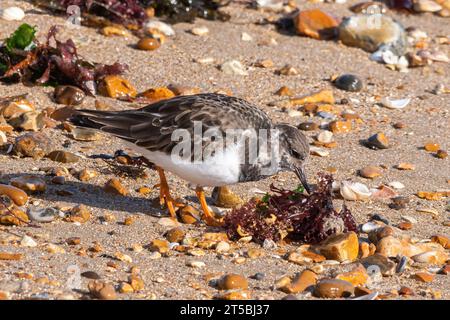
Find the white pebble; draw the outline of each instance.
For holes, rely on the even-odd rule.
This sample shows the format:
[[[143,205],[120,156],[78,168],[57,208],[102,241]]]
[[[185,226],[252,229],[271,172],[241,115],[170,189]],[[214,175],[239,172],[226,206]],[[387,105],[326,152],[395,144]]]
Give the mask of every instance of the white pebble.
[[[165,35],[168,36],[174,36],[175,34],[175,30],[169,25],[163,22],[156,20],[151,20],[145,24],[145,28],[148,29],[155,29],[161,32]]]
[[[10,21],[18,21],[22,20],[25,16],[25,14],[23,10],[21,8],[17,7],[10,7],[0,11],[0,17],[5,20]]]
[[[36,247],[37,245],[36,241],[32,238],[26,235],[25,235],[20,242],[21,246],[28,247]]]
[[[253,39],[248,33],[244,32],[243,32],[241,36],[241,40],[244,41],[248,42],[253,40]]]
[[[398,181],[393,181],[389,183],[388,182],[388,186],[393,188],[396,189],[402,189],[406,187],[400,182]]]
[[[191,261],[187,263],[187,267],[188,266],[195,268],[202,268],[206,266],[206,264],[204,262],[200,261]]]
[[[333,133],[330,131],[322,131],[322,132],[318,134],[317,139],[319,142],[326,143],[331,143],[333,140]]]
[[[230,246],[227,242],[223,241],[221,241],[217,244],[216,248],[216,252],[221,253],[228,252],[230,250]]]
[[[221,69],[225,74],[234,75],[241,75],[245,76],[249,74],[248,73],[245,69],[243,65],[239,61],[235,60],[229,60],[221,65]]]
[[[202,27],[194,27],[191,31],[192,34],[199,36],[203,36],[208,34],[209,33],[209,29],[205,26],[200,26]]]

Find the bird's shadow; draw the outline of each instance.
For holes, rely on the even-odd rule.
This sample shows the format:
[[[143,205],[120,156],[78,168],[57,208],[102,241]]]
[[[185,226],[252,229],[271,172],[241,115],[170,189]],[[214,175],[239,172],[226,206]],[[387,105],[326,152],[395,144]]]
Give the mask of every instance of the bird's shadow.
[[[31,196],[36,199],[40,199],[50,201],[59,201],[70,202],[76,204],[83,204],[87,206],[101,209],[119,211],[130,213],[139,213],[154,216],[167,216],[166,210],[154,207],[153,197],[137,197],[130,195],[117,195],[108,193],[99,186],[79,181],[68,180],[62,185],[58,185],[51,182],[52,176],[36,173],[27,174],[20,173],[0,174],[0,184],[10,184],[11,179],[23,176],[33,176],[41,179],[46,182],[47,187],[45,192],[36,193],[32,193]]]

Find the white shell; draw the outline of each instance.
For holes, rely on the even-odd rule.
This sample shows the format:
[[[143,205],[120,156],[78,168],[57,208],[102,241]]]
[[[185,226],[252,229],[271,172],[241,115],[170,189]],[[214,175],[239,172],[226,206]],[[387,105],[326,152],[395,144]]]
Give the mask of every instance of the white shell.
[[[411,99],[412,98],[407,98],[394,100],[390,98],[386,97],[381,100],[381,104],[386,107],[392,109],[400,109],[404,108],[410,103]]]
[[[10,21],[14,21],[14,20],[18,21],[22,20],[25,16],[25,14],[23,10],[21,8],[17,7],[10,7],[0,11],[0,17],[5,20]]]
[[[406,187],[400,182],[398,181],[393,181],[388,183],[388,186],[393,188],[396,189],[402,189]]]
[[[248,42],[253,40],[252,36],[245,32],[243,32],[241,36],[241,40],[244,41]]]
[[[330,155],[329,151],[323,149],[318,147],[312,146],[310,148],[310,154],[312,155],[316,155],[321,157],[325,157]]]
[[[164,34],[164,35],[169,36],[174,36],[175,34],[175,30],[169,25],[163,22],[156,20],[151,20],[145,24],[145,28],[148,29],[156,29]]]
[[[361,226],[361,231],[365,233],[368,233],[375,230],[379,229],[383,227],[384,226],[380,224],[372,221],[366,223]]]
[[[355,201],[360,200],[366,200],[370,198],[371,194],[371,193],[367,186],[361,183],[355,182],[346,181],[342,181],[341,185],[340,192],[342,196],[345,200]]]
[[[234,75],[248,75],[248,73],[240,62],[236,60],[229,60],[221,65],[221,69],[225,74]]]
[[[205,26],[202,26],[198,27],[194,27],[191,31],[192,34],[199,36],[203,36],[208,34],[209,33],[209,29]]]
[[[414,218],[413,217],[404,215],[405,216],[401,216],[402,219],[413,224],[417,223],[418,221]]]
[[[318,134],[317,139],[319,142],[326,143],[331,143],[333,140],[333,133],[330,131],[322,131],[322,132]]]

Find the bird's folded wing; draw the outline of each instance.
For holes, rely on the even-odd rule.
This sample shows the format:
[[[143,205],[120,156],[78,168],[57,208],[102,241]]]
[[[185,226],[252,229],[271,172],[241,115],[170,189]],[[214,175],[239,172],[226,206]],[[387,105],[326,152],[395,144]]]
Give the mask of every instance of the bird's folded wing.
[[[94,128],[110,133],[118,137],[134,143],[151,151],[164,151],[169,152],[178,141],[172,141],[172,135],[175,130],[184,129],[193,134],[195,124],[199,125],[203,132],[211,128],[216,128],[223,132],[230,129],[264,128],[268,130],[271,126],[271,121],[263,111],[238,98],[215,94],[201,94],[189,96],[182,96],[160,101],[140,109],[113,112],[92,110],[78,110],[70,120],[76,125]]]

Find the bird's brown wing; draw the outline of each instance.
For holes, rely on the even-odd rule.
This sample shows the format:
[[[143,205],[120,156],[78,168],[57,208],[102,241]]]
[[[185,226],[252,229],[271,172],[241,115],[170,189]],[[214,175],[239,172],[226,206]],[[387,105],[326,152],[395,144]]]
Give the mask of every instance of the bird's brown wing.
[[[219,94],[199,94],[188,96],[182,96],[160,101],[139,109],[114,112],[86,110],[80,110],[70,119],[74,124],[87,127],[93,127],[112,134],[118,137],[134,143],[151,151],[161,151],[169,153],[178,141],[172,141],[172,135],[176,129],[185,129],[193,136],[194,125],[197,120],[201,126],[203,132],[211,128],[218,128],[222,133],[229,129],[270,129],[272,125],[270,118],[260,109],[241,99]]]

